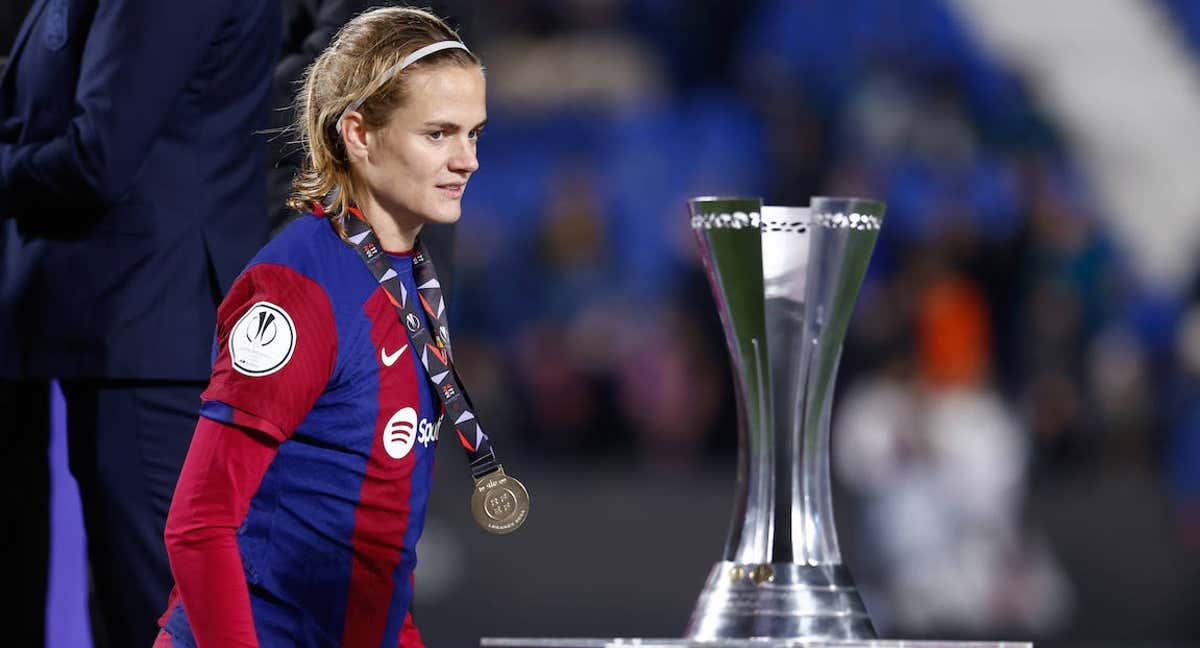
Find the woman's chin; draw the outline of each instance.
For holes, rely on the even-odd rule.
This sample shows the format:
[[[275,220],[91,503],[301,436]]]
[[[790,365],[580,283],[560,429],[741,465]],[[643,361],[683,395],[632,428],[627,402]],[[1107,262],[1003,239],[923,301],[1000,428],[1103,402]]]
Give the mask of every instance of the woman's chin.
[[[457,204],[452,207],[454,208],[446,207],[436,210],[431,210],[430,214],[427,218],[427,224],[452,224],[458,222],[461,216],[461,207]]]

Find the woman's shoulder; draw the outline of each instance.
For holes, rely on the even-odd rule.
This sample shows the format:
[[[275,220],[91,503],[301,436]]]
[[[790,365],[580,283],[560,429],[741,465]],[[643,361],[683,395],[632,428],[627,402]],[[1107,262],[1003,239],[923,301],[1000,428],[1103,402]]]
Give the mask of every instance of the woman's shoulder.
[[[264,246],[251,262],[251,266],[260,263],[270,263],[288,266],[301,273],[312,276],[328,265],[343,256],[341,248],[346,247],[334,231],[328,219],[310,213],[299,216],[285,227]]]
[[[319,287],[336,311],[361,310],[362,303],[378,288],[378,284],[364,265],[354,248],[341,239],[327,218],[310,214],[299,217],[281,231],[257,253],[242,275],[259,275],[268,274],[292,277],[294,281],[312,283]]]

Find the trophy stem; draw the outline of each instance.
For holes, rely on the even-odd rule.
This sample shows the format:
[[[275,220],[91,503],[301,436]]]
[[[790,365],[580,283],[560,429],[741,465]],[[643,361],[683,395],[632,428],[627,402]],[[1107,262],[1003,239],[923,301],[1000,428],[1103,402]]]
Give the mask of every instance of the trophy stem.
[[[689,624],[686,636],[699,641],[734,638],[873,639],[876,635],[840,554],[833,517],[829,465],[829,438],[832,395],[846,329],[878,231],[884,205],[870,200],[815,198],[810,209],[765,207],[755,198],[699,198],[689,202],[693,226],[730,349],[739,418],[739,458],[733,517],[722,561],[714,565]]]

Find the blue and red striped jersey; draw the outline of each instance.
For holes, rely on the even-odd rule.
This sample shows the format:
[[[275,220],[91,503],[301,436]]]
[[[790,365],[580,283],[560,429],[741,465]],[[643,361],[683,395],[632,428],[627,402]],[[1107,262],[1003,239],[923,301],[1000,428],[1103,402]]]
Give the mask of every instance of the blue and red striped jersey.
[[[411,600],[413,571],[431,483],[439,406],[432,397],[423,365],[409,348],[407,334],[385,293],[352,247],[341,240],[324,217],[301,217],[259,252],[240,276],[219,308],[212,378],[202,397],[201,416],[262,431],[282,442],[255,495],[237,536],[260,645],[326,646],[395,648]],[[179,645],[190,645],[191,633],[181,606],[177,605],[163,627]],[[392,262],[406,289],[416,295],[411,257],[395,255]]]

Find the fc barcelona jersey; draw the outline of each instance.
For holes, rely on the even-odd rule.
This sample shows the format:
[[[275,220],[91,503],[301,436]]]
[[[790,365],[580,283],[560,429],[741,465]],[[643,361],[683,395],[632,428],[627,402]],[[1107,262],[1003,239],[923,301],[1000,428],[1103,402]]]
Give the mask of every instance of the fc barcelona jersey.
[[[262,430],[281,444],[253,499],[237,536],[260,646],[395,648],[411,599],[415,549],[423,527],[437,437],[437,405],[432,398],[424,367],[410,348],[407,334],[386,294],[352,247],[341,240],[326,219],[309,216],[299,219],[259,252],[240,276],[219,309],[212,379],[202,398],[201,415],[217,421]],[[176,606],[164,627],[178,645],[190,645],[191,633],[181,606]],[[417,294],[410,257],[394,256],[393,264],[409,294]]]

